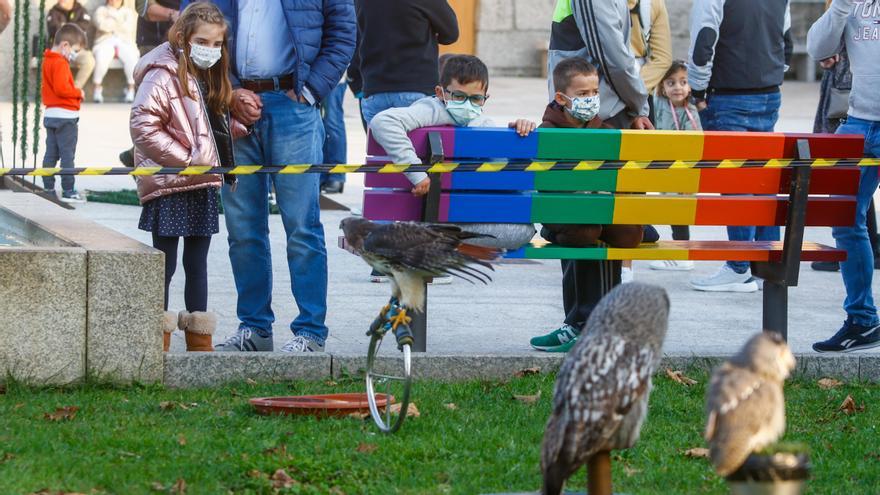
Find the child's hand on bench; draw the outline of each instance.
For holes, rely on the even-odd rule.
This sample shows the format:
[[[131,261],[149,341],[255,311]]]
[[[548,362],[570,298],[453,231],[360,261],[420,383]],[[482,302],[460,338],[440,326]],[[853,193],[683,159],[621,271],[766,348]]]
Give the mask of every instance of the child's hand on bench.
[[[528,134],[536,129],[537,125],[533,122],[526,119],[518,119],[514,122],[509,123],[509,127],[516,129],[517,134],[523,137],[527,136]]]
[[[430,178],[426,178],[414,186],[412,190],[412,194],[416,196],[422,196],[426,195],[429,191],[430,187]]]

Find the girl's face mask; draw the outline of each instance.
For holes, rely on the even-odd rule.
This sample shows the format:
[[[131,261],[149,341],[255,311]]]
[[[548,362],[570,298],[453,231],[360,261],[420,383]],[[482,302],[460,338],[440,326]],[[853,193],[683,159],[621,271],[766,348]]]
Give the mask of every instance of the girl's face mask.
[[[222,57],[222,47],[209,47],[193,43],[191,43],[190,54],[190,58],[195,65],[199,68],[205,70],[209,69],[215,65]]]

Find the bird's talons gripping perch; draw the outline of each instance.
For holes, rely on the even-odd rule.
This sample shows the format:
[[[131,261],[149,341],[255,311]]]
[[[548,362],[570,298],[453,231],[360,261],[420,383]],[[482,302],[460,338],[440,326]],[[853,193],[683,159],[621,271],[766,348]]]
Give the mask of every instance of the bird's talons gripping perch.
[[[412,346],[414,342],[414,337],[409,325],[413,319],[407,315],[407,309],[396,304],[392,310],[394,314],[390,316],[387,326],[394,332],[398,345],[398,349],[403,350],[403,345],[408,345]]]
[[[413,319],[407,315],[407,311],[404,307],[396,306],[397,312],[391,317],[389,321],[391,324],[391,329],[396,332],[399,326],[402,325],[408,326]]]

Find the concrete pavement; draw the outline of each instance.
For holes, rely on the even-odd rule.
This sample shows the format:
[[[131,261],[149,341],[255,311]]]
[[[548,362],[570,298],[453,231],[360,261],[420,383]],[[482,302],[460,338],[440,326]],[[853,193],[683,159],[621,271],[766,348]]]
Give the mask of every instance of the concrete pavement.
[[[562,317],[559,261],[498,265],[493,284],[479,287],[462,282],[430,288],[428,351],[447,354],[464,353],[516,354],[529,351],[528,338],[559,326]],[[715,294],[694,292],[686,284],[690,277],[708,275],[720,265],[715,262],[699,263],[693,273],[665,273],[648,270],[647,263],[635,262],[636,279],[666,287],[673,305],[665,352],[672,354],[722,355],[734,352],[747,337],[761,328],[761,294]],[[330,278],[327,322],[330,329],[327,351],[362,355],[366,350],[365,328],[388,296],[388,285],[368,283],[368,268],[361,260],[335,247],[339,222],[346,214],[339,212],[323,212],[329,258]],[[825,338],[838,329],[844,317],[841,305],[844,295],[840,274],[814,272],[804,264],[799,287],[790,291],[790,341],[795,353],[810,353],[810,343]],[[117,153],[129,145],[126,106],[87,104],[82,112],[78,166],[115,166]],[[547,92],[544,79],[493,79],[486,111],[501,123],[520,117],[540,120]],[[221,233],[215,237],[209,255],[210,308],[217,312],[222,323],[215,340],[221,340],[236,328],[235,305],[236,295],[227,253],[226,234],[221,220]],[[286,266],[283,229],[278,215],[270,218],[274,273],[273,303],[276,316],[276,349],[291,336],[287,326],[298,313],[291,294],[289,274]],[[818,88],[816,84],[786,83],[778,131],[810,131]],[[149,234],[136,229],[140,208],[92,203],[76,207],[81,215],[149,244]],[[346,121],[349,131],[349,163],[362,162],[365,138],[356,115],[357,104],[350,96],[346,98]],[[106,190],[131,188],[133,184],[129,177],[78,178],[79,189]],[[352,174],[340,201],[358,210],[363,187],[362,175]],[[1,103],[0,113],[3,117],[5,159],[8,167],[12,153],[9,141],[10,103]],[[174,310],[183,308],[183,271],[181,266],[172,285],[171,305]],[[692,229],[694,239],[726,239],[726,232],[721,228],[699,227]],[[807,229],[806,240],[832,243],[829,229]],[[175,334],[173,350],[183,349],[182,336]],[[667,226],[657,226],[664,239],[671,235]]]

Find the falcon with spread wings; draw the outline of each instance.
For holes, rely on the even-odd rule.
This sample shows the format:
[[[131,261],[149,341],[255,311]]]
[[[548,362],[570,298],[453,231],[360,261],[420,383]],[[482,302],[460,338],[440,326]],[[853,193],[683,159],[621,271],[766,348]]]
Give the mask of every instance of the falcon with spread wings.
[[[340,227],[344,233],[346,249],[362,257],[372,268],[388,277],[392,287],[392,298],[370,330],[387,320],[397,335],[399,346],[412,341],[411,334],[403,335],[397,329],[402,326],[404,333],[409,333],[408,324],[411,320],[407,313],[424,312],[425,298],[424,280],[429,277],[451,275],[473,282],[487,283],[492,279],[483,269],[494,270],[490,262],[500,255],[499,250],[467,243],[465,241],[489,236],[464,231],[455,225],[423,224],[411,222],[401,222],[381,224],[359,217],[349,217],[342,220]]]

